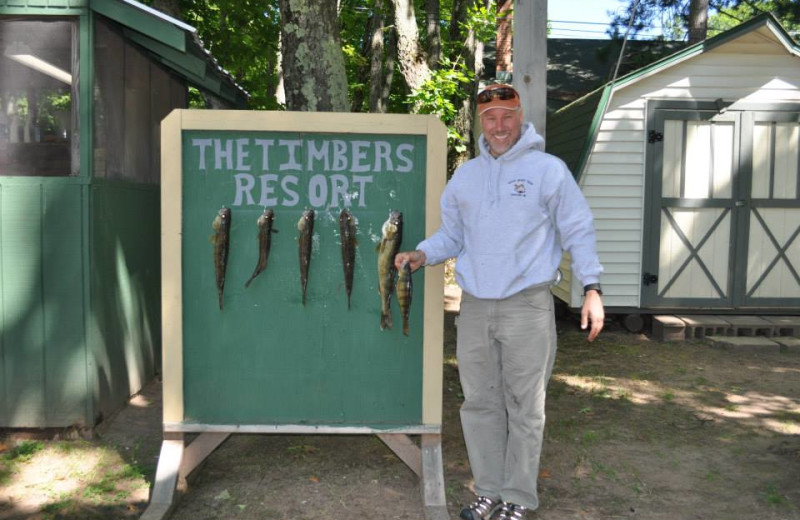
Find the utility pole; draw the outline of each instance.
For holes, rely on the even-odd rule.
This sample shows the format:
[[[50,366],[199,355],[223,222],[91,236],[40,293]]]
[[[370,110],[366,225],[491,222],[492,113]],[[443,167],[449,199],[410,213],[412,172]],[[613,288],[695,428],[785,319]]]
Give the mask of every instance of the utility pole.
[[[547,88],[546,78],[547,62],[547,0],[515,0],[513,21],[514,25],[513,40],[513,84],[520,94],[526,121],[531,121],[540,135],[545,136]]]

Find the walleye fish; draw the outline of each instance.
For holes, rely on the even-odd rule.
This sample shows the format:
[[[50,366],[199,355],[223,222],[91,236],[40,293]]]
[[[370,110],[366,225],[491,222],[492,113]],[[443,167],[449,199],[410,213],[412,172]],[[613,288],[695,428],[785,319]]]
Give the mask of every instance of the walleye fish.
[[[341,249],[348,309],[350,309],[350,304],[354,273],[355,256],[357,243],[356,238],[356,222],[354,216],[346,209],[342,209],[339,218]]]
[[[400,307],[403,321],[403,335],[409,336],[409,320],[410,308],[412,300],[412,275],[409,262],[405,262],[399,272],[398,276],[396,292]]]
[[[214,232],[212,237],[217,290],[218,288],[219,309],[223,310],[223,297],[225,280],[225,276],[229,251],[229,244],[231,220],[232,216],[230,208],[223,206],[218,212],[212,224]]]
[[[258,233],[259,255],[258,262],[253,273],[244,286],[248,287],[257,276],[266,269],[271,245],[271,234],[279,231],[272,229],[274,218],[274,211],[271,209],[265,209],[262,214],[257,220]]]
[[[312,248],[312,239],[315,214],[313,209],[306,209],[299,220],[297,226],[298,231],[299,257],[302,292],[302,302],[305,306],[309,266],[311,258]]]
[[[380,329],[392,328],[392,316],[390,308],[391,297],[394,290],[396,271],[394,264],[395,256],[399,251],[402,240],[403,216],[400,211],[391,211],[389,216],[382,226],[382,238],[378,250],[378,263],[379,291],[381,299],[381,314]]]

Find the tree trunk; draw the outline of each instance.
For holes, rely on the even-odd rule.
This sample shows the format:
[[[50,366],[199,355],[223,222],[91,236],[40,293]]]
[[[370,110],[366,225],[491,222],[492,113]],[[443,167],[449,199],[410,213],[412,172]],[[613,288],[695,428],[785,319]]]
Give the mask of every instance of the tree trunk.
[[[395,31],[391,30],[387,35],[387,40],[386,44],[383,81],[382,87],[379,93],[374,110],[373,109],[371,99],[371,111],[383,113],[388,111],[389,103],[389,99],[394,78],[397,50],[397,36]]]
[[[395,11],[395,24],[397,35],[397,45],[398,65],[408,87],[412,91],[418,89],[431,75],[431,70],[428,65],[425,54],[421,48],[413,1],[409,0],[393,0]]]
[[[689,45],[695,44],[705,40],[707,35],[707,27],[709,0],[691,0],[690,4],[689,23]]]
[[[441,43],[441,31],[439,23],[440,11],[440,0],[426,0],[426,34],[428,61],[429,68],[434,70],[438,68],[442,58]]]
[[[368,54],[370,57],[369,86],[370,84],[369,99],[369,111],[372,113],[384,113],[388,110],[383,95],[385,78],[385,74],[392,73],[384,67],[384,59],[393,59],[388,53],[384,47],[384,41],[386,37],[384,20],[386,15],[384,0],[375,0],[375,4],[373,10],[372,31],[370,36]]]
[[[287,109],[303,111],[339,111],[343,112],[348,110],[348,87],[339,31],[339,22],[336,2],[308,0],[279,0],[282,29],[282,66]]]
[[[464,40],[461,54],[465,64],[474,74],[473,81],[465,87],[467,94],[466,98],[462,101],[453,125],[454,129],[462,138],[465,150],[460,152],[451,147],[448,161],[450,174],[463,163],[475,156],[474,122],[475,118],[475,100],[478,90],[480,77],[483,73],[484,44],[475,38],[475,34],[471,32],[463,36]],[[493,0],[465,0],[458,10],[454,8],[453,24],[457,25],[465,21],[467,7],[476,4],[481,3],[488,8]],[[456,13],[464,18],[456,20]],[[454,32],[451,25],[451,34],[459,34]]]

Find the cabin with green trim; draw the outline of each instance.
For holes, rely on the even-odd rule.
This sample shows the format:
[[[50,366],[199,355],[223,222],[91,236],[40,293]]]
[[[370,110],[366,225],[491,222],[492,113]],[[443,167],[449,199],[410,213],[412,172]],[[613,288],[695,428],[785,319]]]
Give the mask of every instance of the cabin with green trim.
[[[800,306],[800,47],[773,16],[765,14],[612,81],[552,114],[547,121],[547,150],[565,160],[575,175],[594,213],[600,259],[605,269],[601,279],[608,311],[633,316],[661,312],[798,314]],[[571,275],[568,256],[562,263],[563,280],[553,292],[573,310],[581,306],[583,292]]]
[[[132,0],[0,0],[0,427],[91,427],[123,405],[129,396],[139,391],[159,371],[161,354],[160,235],[160,121],[174,109],[187,107],[189,86],[231,108],[245,108],[247,95],[203,48],[194,28]]]

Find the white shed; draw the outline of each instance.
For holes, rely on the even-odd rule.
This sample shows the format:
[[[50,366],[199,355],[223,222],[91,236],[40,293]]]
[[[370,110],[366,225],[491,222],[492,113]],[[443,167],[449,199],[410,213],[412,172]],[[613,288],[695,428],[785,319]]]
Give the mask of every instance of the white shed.
[[[567,161],[593,210],[603,273],[604,302],[608,312],[632,315],[671,312],[798,314],[800,306],[800,47],[771,15],[767,14],[685,49],[608,84],[554,113],[548,121],[547,150]],[[579,308],[583,290],[570,274],[569,257],[562,262],[563,280],[553,292],[571,308]]]

